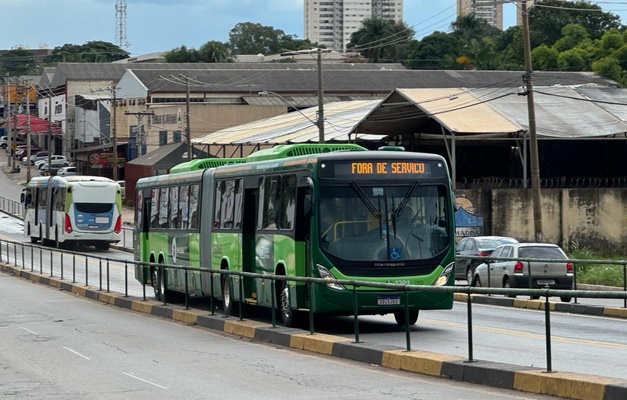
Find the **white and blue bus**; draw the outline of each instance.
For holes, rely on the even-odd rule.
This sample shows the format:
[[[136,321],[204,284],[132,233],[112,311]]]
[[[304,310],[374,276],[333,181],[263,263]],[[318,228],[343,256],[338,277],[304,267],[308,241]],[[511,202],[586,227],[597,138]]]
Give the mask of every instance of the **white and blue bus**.
[[[36,177],[31,179],[22,193],[21,200],[25,207],[24,224],[24,233],[30,237],[32,243],[53,244],[59,247],[69,248],[75,245],[92,245],[101,250],[108,250],[111,244],[121,241],[122,221],[121,189],[118,183],[105,177],[89,176],[73,176],[63,177],[55,176],[53,177]]]

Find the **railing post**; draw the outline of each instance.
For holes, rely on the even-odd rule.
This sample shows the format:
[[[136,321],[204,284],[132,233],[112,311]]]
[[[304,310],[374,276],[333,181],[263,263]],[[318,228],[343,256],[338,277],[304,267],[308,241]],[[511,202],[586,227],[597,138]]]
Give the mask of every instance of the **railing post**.
[[[552,362],[551,339],[550,315],[550,306],[548,293],[545,298],[545,318],[546,340],[546,345],[547,367],[547,372],[552,372]]]
[[[358,304],[357,291],[356,293],[357,286],[353,284],[353,290],[354,308],[353,312],[354,316],[354,327],[355,339],[355,343],[359,343],[359,331],[358,310]]]
[[[89,257],[85,256],[85,286],[88,286],[88,258]]]
[[[24,253],[24,245],[22,242],[21,247],[21,252],[22,264],[22,268],[23,270],[25,266]]]
[[[623,290],[626,291],[627,291],[627,265],[625,264],[623,264]],[[624,308],[627,308],[627,298],[623,300],[624,302]]]
[[[99,257],[99,291],[102,291],[102,258]]]
[[[188,270],[186,266],[184,270],[185,276],[185,309],[188,310],[189,308],[189,297],[188,278]]]
[[[73,253],[73,266],[72,279],[72,283],[75,283],[76,281],[76,255],[77,254]]]
[[[238,304],[239,312],[239,320],[243,322],[243,311],[244,293],[243,276],[239,274],[239,300]]]
[[[211,315],[215,315],[215,311],[214,294],[214,286],[213,288],[214,282],[214,275],[212,270],[210,268],[210,280],[209,278],[210,284],[210,303]]]
[[[531,289],[533,288],[532,281],[531,263],[530,261],[527,262],[528,272],[528,288]]]
[[[64,258],[64,253],[62,252],[60,252],[60,263],[61,275],[61,280],[63,280],[64,276],[64,262],[63,264]]]
[[[34,265],[34,248],[32,244],[31,245],[31,272],[33,271]],[[7,253],[7,257],[8,258],[8,255]],[[7,261],[9,260],[7,259]]]
[[[54,262],[53,257],[53,251],[51,248],[50,253],[50,277],[52,277],[54,276],[53,273]],[[23,262],[24,254],[23,245],[22,247],[22,260]]]
[[[272,327],[276,329],[276,289],[276,281],[274,277],[272,277],[271,280],[271,315]]]
[[[469,292],[467,295],[467,314],[468,336],[468,362],[474,362],[473,345],[473,336],[472,313],[472,300],[471,295]]]
[[[310,295],[310,305],[308,315],[309,313],[309,326],[310,334],[313,335],[315,330],[314,325],[314,311],[313,306],[315,303],[314,299],[315,293],[314,288],[315,282],[309,282],[309,286],[308,284]]]
[[[107,259],[106,269],[107,279],[107,292],[110,292],[110,261],[111,260]]]
[[[487,260],[487,264],[486,262],[487,268],[487,275],[488,283],[487,287],[491,287],[491,276],[490,269],[491,271],[490,264],[490,260]],[[487,295],[490,296],[490,294]]]
[[[125,260],[125,297],[128,297],[128,264]],[[109,292],[109,270],[107,267],[107,292]]]
[[[411,351],[411,341],[410,337],[409,318],[408,298],[408,294],[405,286],[404,289],[404,307],[405,323],[406,343],[407,351]]]
[[[38,248],[40,249],[40,274],[43,274],[43,244],[42,242],[42,247]],[[43,243],[43,238],[42,241]]]
[[[573,290],[577,291],[577,270],[576,265],[577,264],[573,263]],[[576,304],[578,303],[578,299],[576,295],[573,298],[573,303]]]

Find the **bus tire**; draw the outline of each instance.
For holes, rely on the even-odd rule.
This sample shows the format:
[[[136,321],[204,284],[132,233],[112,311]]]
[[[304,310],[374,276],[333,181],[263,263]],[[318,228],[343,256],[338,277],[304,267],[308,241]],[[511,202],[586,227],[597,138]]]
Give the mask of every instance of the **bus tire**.
[[[99,242],[94,245],[94,246],[97,250],[106,251],[108,251],[110,248],[110,243],[108,242]]]
[[[405,317],[405,310],[394,311],[394,318],[398,325],[405,326],[406,322]],[[410,309],[409,311],[408,309],[408,317],[407,324],[412,325],[416,324],[418,318],[419,312],[419,310]]]
[[[223,311],[225,315],[229,316],[238,316],[239,310],[237,303],[233,300],[233,288],[232,281],[231,277],[227,274],[223,274],[221,280],[221,286],[223,302]]]

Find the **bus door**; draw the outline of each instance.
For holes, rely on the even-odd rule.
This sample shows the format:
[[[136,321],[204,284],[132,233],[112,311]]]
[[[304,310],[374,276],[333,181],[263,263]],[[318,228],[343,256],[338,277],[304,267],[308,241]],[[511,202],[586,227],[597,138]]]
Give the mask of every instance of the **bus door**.
[[[245,272],[256,272],[255,260],[256,242],[256,225],[257,217],[256,213],[258,194],[258,189],[255,180],[254,187],[250,187],[245,183],[243,207],[242,228],[242,270]],[[252,278],[244,278],[244,290],[245,298],[251,298],[258,299],[257,292]],[[240,288],[234,288],[237,293]]]

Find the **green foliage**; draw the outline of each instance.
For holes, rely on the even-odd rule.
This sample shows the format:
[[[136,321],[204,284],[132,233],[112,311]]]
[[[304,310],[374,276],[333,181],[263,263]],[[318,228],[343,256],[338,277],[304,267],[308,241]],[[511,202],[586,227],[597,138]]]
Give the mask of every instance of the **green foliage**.
[[[170,63],[193,63],[200,62],[200,57],[197,50],[193,48],[187,48],[184,44],[166,53],[164,57],[165,62]]]
[[[14,49],[0,55],[0,69],[3,73],[3,75],[7,73],[12,76],[27,75],[36,73],[40,68],[33,53],[26,49]]]
[[[582,25],[574,24],[567,24],[562,30],[562,37],[555,43],[554,48],[561,52],[572,49],[578,46],[580,46],[584,43],[589,40],[589,35],[587,30]]]
[[[585,53],[582,49],[574,48],[560,53],[557,60],[558,68],[563,71],[586,71]]]
[[[89,41],[82,45],[66,44],[62,46],[58,46],[54,48],[50,56],[47,56],[46,63],[51,64],[55,64],[59,62],[90,62],[109,63],[118,60],[128,58],[130,54],[125,50],[112,43],[101,41]]]
[[[278,54],[281,50],[281,42],[280,38],[285,35],[283,31],[269,26],[264,26],[259,23],[246,22],[239,23],[229,32],[229,48],[233,54]]]
[[[619,265],[590,263],[581,262],[575,264],[578,283],[597,285],[623,287],[623,266]],[[580,247],[578,241],[573,241],[568,251],[568,256],[570,259],[585,260],[601,260],[601,257],[586,247]]]
[[[408,41],[414,34],[414,30],[404,23],[376,17],[365,19],[362,23],[362,27],[351,35],[351,39],[347,47],[358,51],[371,62],[376,63],[382,60],[390,62],[397,62],[402,59],[405,59],[409,49]]]
[[[614,57],[605,57],[592,63],[592,71],[596,74],[615,81],[619,82],[623,82],[623,72],[619,60]]]
[[[437,31],[432,34],[423,38],[421,41],[417,41],[414,47],[409,54],[409,59],[407,63],[407,67],[414,69],[441,69],[444,65],[443,60],[447,54],[453,55],[457,54],[458,43],[458,39],[447,33]]]
[[[533,49],[532,53],[533,69],[538,70],[553,70],[557,69],[559,52],[554,48],[550,48],[544,44]]]

